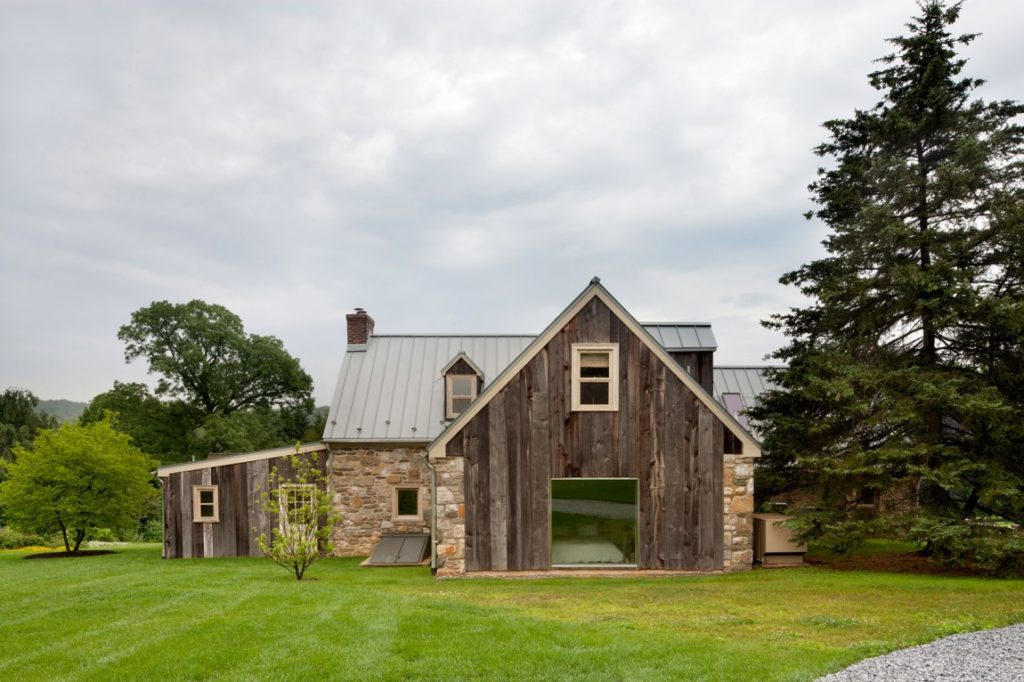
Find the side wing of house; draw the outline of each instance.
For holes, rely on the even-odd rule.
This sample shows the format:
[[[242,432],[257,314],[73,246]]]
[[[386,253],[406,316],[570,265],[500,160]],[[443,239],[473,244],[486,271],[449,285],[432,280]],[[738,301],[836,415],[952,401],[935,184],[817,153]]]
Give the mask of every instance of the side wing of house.
[[[431,457],[452,467],[460,459],[465,519],[464,570],[542,570],[553,566],[618,565],[642,568],[707,571],[723,568],[726,500],[722,493],[725,455],[757,456],[755,443],[691,376],[685,372],[599,284],[584,292],[523,357],[431,446]]]
[[[256,539],[261,534],[270,534],[274,519],[259,503],[260,492],[268,490],[271,471],[276,469],[281,480],[292,479],[290,455],[297,453],[293,447],[162,467],[157,471],[163,486],[164,527],[163,558],[187,558],[256,556],[260,554]],[[327,448],[317,443],[302,448],[301,456],[313,458],[319,471],[326,476],[328,468]]]

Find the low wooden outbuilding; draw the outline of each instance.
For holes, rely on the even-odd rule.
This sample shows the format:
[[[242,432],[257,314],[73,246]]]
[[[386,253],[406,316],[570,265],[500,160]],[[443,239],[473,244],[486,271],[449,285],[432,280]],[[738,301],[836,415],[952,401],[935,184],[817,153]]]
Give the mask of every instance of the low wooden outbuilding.
[[[290,480],[292,476],[291,456],[297,455],[311,459],[325,478],[328,470],[327,448],[321,443],[241,454],[217,456],[200,461],[163,466],[156,471],[163,488],[164,519],[163,558],[190,558],[244,556],[258,556],[260,552],[256,540],[260,534],[270,534],[275,518],[259,505],[260,492],[268,489],[271,471],[275,469],[282,480]]]

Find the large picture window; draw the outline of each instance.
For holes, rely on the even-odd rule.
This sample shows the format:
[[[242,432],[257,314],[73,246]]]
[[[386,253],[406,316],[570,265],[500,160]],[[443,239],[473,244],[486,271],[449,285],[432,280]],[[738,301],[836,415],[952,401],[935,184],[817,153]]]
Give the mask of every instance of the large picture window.
[[[618,407],[618,344],[585,344],[581,343],[572,345],[572,386],[571,391],[572,407],[573,411],[616,411]]]
[[[636,550],[637,544],[638,479],[595,479],[552,479],[551,484],[551,562],[553,566],[589,566],[600,565],[633,566],[637,564]]]

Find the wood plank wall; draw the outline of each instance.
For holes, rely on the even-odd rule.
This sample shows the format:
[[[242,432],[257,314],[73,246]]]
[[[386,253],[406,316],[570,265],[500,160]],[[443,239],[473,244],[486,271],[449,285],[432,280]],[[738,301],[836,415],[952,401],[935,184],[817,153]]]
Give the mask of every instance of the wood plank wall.
[[[554,477],[617,477],[639,479],[638,567],[652,569],[714,570],[723,567],[723,455],[728,428],[596,297],[479,413],[447,444],[446,455],[464,457],[466,508],[466,557],[468,570],[536,570],[550,567],[549,512],[550,479]],[[571,412],[570,407],[571,345],[580,342],[617,342],[619,346],[619,412]]]
[[[171,474],[164,480],[164,558],[187,558],[249,556],[259,556],[256,539],[260,533],[269,533],[273,519],[271,515],[261,510],[258,504],[259,491],[267,489],[271,468],[277,467],[280,475],[287,480],[293,479],[293,472],[287,456],[200,469]],[[194,485],[218,485],[219,522],[194,523],[192,518],[193,490]],[[326,451],[314,453],[320,471],[326,476],[328,455]]]

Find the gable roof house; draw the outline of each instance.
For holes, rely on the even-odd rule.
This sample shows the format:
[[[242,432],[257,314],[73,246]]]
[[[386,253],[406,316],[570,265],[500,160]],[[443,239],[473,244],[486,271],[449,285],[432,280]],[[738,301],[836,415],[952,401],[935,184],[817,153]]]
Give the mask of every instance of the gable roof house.
[[[347,316],[347,345],[321,444],[305,446],[326,473],[341,521],[332,540],[334,555],[371,557],[370,563],[418,563],[428,555],[438,575],[461,575],[474,572],[594,568],[712,572],[750,569],[752,561],[753,464],[762,451],[742,413],[766,387],[758,367],[714,367],[715,338],[708,323],[640,323],[595,279],[538,335],[374,335],[374,321],[362,308]],[[218,556],[253,552],[252,521],[267,525],[251,501],[268,467],[281,462],[281,450],[160,468],[165,489],[165,556]]]
[[[761,454],[757,440],[713,394],[716,370],[742,404],[746,370],[714,368],[715,339],[708,324],[678,323],[640,324],[596,279],[539,336],[373,335],[374,321],[362,309],[348,316],[348,345],[323,437],[331,455],[334,498],[343,518],[333,542],[336,555],[367,555],[390,533],[432,536],[432,563],[442,576],[478,571],[536,571],[554,568],[607,567],[693,571],[733,570],[750,568],[753,500],[753,461]]]

